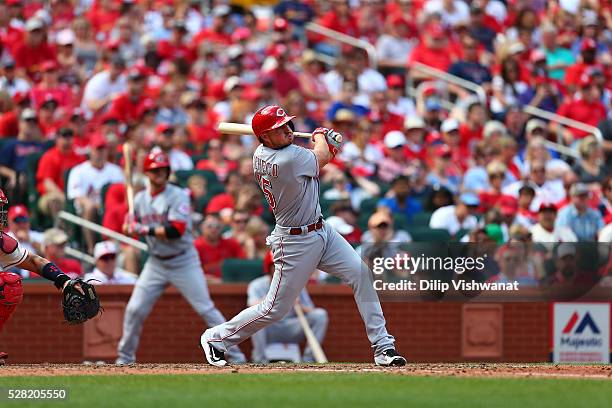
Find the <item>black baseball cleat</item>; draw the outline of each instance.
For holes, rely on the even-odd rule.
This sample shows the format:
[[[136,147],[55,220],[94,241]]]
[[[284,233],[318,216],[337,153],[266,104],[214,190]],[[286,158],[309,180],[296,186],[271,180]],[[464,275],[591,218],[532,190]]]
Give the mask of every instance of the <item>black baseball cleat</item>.
[[[395,349],[388,349],[381,354],[375,357],[375,361],[376,365],[381,366],[402,366],[406,365],[407,361],[406,359],[398,354]]]
[[[201,347],[204,351],[207,362],[213,366],[222,367],[226,366],[227,362],[225,358],[225,353],[213,347],[211,343],[207,341],[204,334],[202,334],[200,342]]]

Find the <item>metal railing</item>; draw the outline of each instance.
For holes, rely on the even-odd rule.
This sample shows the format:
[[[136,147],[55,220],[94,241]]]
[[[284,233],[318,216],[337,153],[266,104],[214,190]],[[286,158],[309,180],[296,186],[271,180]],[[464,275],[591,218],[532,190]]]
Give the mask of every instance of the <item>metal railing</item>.
[[[62,211],[58,214],[59,218],[79,226],[109,237],[110,238],[136,248],[142,251],[148,251],[148,246],[144,243],[122,234],[72,214],[65,211]]]
[[[374,68],[377,67],[377,55],[376,48],[368,42],[322,26],[316,23],[310,22],[305,25],[306,30],[327,37],[331,39],[366,51],[370,62],[370,66]]]
[[[475,83],[456,76],[421,63],[415,62],[410,65],[410,70],[418,71],[432,77],[463,88],[475,93],[482,104],[486,104],[487,97],[486,92],[483,87]],[[410,74],[409,76],[409,83],[412,84]]]

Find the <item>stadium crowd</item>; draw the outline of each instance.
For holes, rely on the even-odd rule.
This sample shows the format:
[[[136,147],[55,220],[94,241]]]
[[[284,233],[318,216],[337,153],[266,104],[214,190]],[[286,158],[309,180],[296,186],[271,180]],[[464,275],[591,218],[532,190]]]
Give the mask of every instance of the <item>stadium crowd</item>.
[[[221,281],[225,259],[264,259],[267,253],[265,241],[275,220],[254,181],[251,158],[257,142],[253,136],[221,135],[216,129],[220,121],[249,123],[257,108],[278,103],[295,116],[294,129],[309,132],[320,126],[332,127],[344,135],[344,149],[321,176],[321,204],[324,217],[354,246],[392,241],[537,242],[548,243],[612,241],[612,3],[601,0],[395,0],[267,1],[252,7],[249,1],[137,0],[7,0],[0,3],[0,176],[10,201],[10,231],[32,251],[43,253],[67,272],[79,276],[92,267],[65,257],[66,244],[94,256],[97,276],[107,276],[108,282],[131,282],[128,275],[138,273],[142,260],[132,247],[115,248],[101,236],[61,220],[57,214],[64,209],[120,233],[127,209],[121,144],[129,142],[135,147],[136,189],[145,188],[141,162],[151,149],[161,149],[170,155],[173,182],[190,190],[197,236],[195,244],[208,280]],[[372,44],[377,56],[307,29],[309,21]],[[424,65],[479,85],[484,92],[478,95],[458,83],[436,80]],[[563,126],[545,115],[554,113],[596,128]],[[118,261],[122,268],[115,279],[105,263]],[[555,278],[544,273],[527,277],[541,282]],[[572,255],[572,248],[562,247],[563,255]],[[544,113],[534,117],[534,107]]]

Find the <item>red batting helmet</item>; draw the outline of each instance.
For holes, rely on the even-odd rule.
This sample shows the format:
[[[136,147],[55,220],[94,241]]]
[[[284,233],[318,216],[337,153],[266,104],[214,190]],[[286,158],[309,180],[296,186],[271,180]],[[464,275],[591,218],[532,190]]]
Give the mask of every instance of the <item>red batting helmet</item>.
[[[170,168],[170,163],[168,155],[162,151],[158,150],[156,151],[151,151],[145,158],[143,165],[143,171],[147,171],[162,168]]]
[[[279,128],[292,120],[296,116],[288,116],[284,109],[277,105],[271,105],[260,109],[255,114],[252,121],[252,128],[256,136],[260,138],[262,134],[270,130]]]
[[[6,229],[8,225],[8,200],[4,192],[0,189],[0,231],[2,231]]]

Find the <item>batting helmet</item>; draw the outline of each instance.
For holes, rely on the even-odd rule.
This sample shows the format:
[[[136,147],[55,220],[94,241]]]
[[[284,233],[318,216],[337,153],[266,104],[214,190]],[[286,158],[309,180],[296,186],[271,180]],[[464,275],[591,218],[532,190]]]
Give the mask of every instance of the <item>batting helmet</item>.
[[[292,120],[296,116],[288,116],[283,108],[277,105],[271,105],[260,109],[255,114],[252,121],[252,128],[256,136],[260,138],[262,134],[270,130],[279,128]]]
[[[170,161],[168,155],[164,152],[160,150],[154,150],[149,153],[145,158],[143,165],[143,171],[148,171],[161,168],[170,168]]]
[[[8,226],[8,200],[4,192],[0,189],[0,231],[1,231],[5,230]]]

